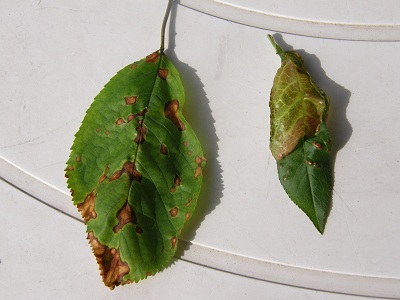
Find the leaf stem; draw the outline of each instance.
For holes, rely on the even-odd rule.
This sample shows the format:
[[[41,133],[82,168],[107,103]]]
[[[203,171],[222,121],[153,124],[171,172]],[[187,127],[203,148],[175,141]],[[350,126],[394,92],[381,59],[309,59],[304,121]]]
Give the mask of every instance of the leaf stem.
[[[163,53],[164,51],[165,34],[166,24],[171,11],[172,5],[174,1],[173,0],[169,0],[168,2],[168,6],[167,6],[163,21],[161,31],[161,40],[160,53]]]
[[[282,48],[276,43],[272,35],[269,34],[268,37],[269,40],[273,46],[276,51],[276,55],[277,53],[281,58],[282,59],[284,58],[283,53],[284,55],[284,52]]]

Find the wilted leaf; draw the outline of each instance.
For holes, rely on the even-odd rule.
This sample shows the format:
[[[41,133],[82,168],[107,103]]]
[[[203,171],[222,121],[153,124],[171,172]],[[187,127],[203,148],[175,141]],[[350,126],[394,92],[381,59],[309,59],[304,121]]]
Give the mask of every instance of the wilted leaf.
[[[319,231],[323,232],[329,210],[329,206],[332,190],[332,181],[329,162],[329,156],[331,145],[329,134],[325,122],[329,105],[329,98],[314,83],[304,66],[303,60],[296,51],[283,51],[275,42],[271,36],[268,37],[280,56],[282,64],[275,77],[270,99],[271,123],[270,150],[277,161],[280,181],[289,196],[308,216]]]
[[[201,147],[194,133],[182,114],[182,109],[185,100],[183,87],[177,70],[162,51],[156,51],[140,61],[130,64],[118,72],[103,89],[91,105],[76,136],[67,165],[66,172],[74,203],[78,208],[87,226],[88,239],[99,264],[104,283],[111,288],[119,285],[138,281],[159,271],[168,264],[177,249],[178,237],[184,224],[191,216],[194,210],[201,187],[202,171],[205,161]]]

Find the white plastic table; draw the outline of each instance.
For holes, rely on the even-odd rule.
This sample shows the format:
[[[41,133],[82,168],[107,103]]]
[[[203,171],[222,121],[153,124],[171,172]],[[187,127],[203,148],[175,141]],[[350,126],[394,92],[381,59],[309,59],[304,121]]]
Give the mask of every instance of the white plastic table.
[[[201,140],[207,159],[203,187],[196,212],[182,234],[176,258],[168,268],[147,280],[117,288],[111,292],[103,286],[95,259],[86,240],[85,227],[71,201],[64,177],[64,168],[74,136],[89,105],[105,83],[122,67],[147,55],[159,48],[159,31],[167,2],[160,0],[112,1],[11,0],[0,2],[0,137],[0,299],[128,299],[134,298],[197,299],[327,299],[400,298],[400,157],[400,103],[398,93],[400,73],[400,1],[324,1],[310,0],[294,1],[186,0],[175,1],[167,31],[167,53],[181,74],[187,97],[184,113]],[[319,234],[308,219],[288,198],[279,182],[275,161],[269,151],[269,92],[280,61],[266,37],[271,33],[284,48],[300,50],[307,67],[319,85],[332,98],[328,125],[332,136],[335,183],[331,209],[324,235]]]

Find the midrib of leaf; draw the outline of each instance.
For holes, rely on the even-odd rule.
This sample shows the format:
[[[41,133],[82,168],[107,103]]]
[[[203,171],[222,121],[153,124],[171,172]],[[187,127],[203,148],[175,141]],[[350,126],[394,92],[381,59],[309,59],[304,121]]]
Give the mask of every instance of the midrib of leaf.
[[[309,186],[312,198],[313,204],[313,211],[318,224],[319,231],[321,232],[323,229],[323,224],[320,223],[320,219],[317,213],[316,206],[316,198],[314,194],[313,181],[311,180],[311,176],[308,168],[306,162],[307,160],[305,148],[304,149],[305,142],[304,137],[302,141],[303,157],[303,162],[305,166],[307,175],[308,186]]]
[[[157,76],[157,72],[155,72],[155,74],[151,90],[149,92],[150,96],[148,101],[147,102],[146,108],[149,109],[150,103],[154,93],[153,93],[155,85],[158,79]],[[139,143],[136,148],[136,150],[134,154],[134,159],[133,163],[135,164],[138,162],[137,159],[139,151],[139,150],[141,146]],[[128,203],[130,199],[131,201],[131,190],[133,186],[134,181],[131,181],[128,191]],[[164,56],[163,53],[160,53],[160,58],[157,65],[157,70],[160,68],[163,56]],[[143,118],[142,116],[143,124],[145,124],[146,114],[144,114]],[[143,75],[145,75],[151,73],[151,72],[147,73],[143,73]],[[142,167],[144,166],[139,162]],[[159,193],[158,188],[157,191]],[[144,93],[140,94],[143,95],[143,94]],[[137,96],[140,97],[140,95]],[[148,173],[147,170],[146,173]]]

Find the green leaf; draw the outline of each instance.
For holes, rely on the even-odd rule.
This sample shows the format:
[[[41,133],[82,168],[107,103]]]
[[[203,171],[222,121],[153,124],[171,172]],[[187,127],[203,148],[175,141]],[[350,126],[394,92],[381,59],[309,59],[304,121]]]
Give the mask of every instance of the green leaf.
[[[202,179],[202,169],[206,162],[199,142],[190,126],[182,115],[182,109],[185,100],[184,91],[180,77],[174,66],[162,51],[156,51],[145,58],[127,66],[118,72],[103,89],[89,108],[80,128],[76,135],[67,164],[66,175],[73,199],[87,226],[88,239],[98,263],[105,285],[112,289],[118,285],[138,281],[156,273],[168,264],[177,249],[179,235],[184,224],[193,214],[200,191]]]
[[[285,190],[294,203],[307,214],[317,229],[323,233],[329,211],[332,188],[332,179],[329,160],[331,145],[329,134],[325,123],[329,106],[329,99],[322,90],[318,88],[305,68],[303,60],[296,51],[283,51],[275,42],[273,38],[269,36],[271,42],[275,48],[277,53],[281,57],[282,63],[275,77],[270,99],[271,123],[270,148],[272,154],[277,161],[279,178]]]

